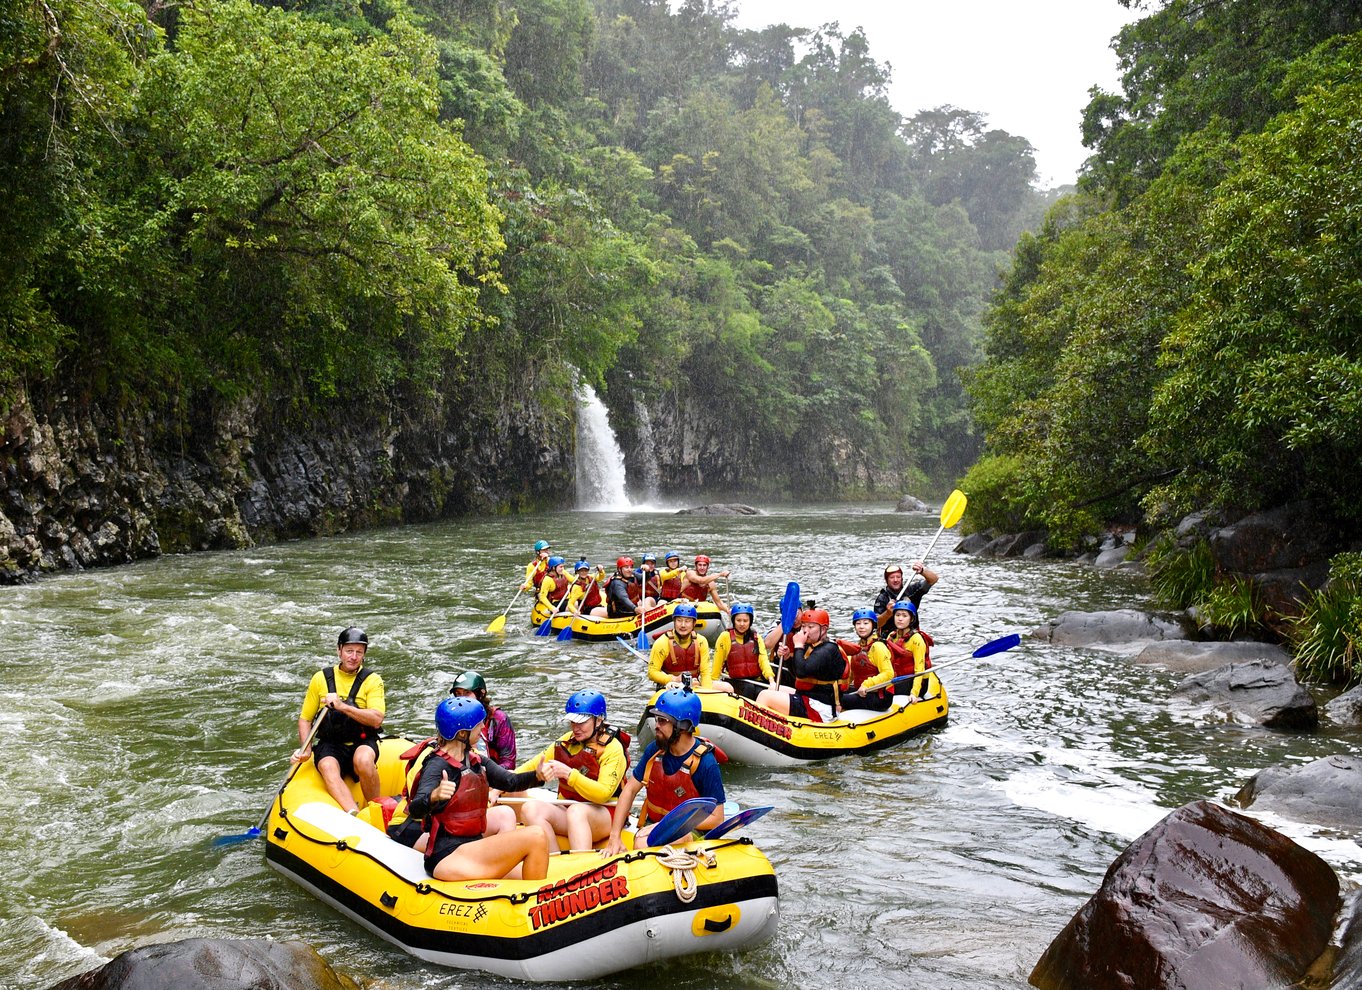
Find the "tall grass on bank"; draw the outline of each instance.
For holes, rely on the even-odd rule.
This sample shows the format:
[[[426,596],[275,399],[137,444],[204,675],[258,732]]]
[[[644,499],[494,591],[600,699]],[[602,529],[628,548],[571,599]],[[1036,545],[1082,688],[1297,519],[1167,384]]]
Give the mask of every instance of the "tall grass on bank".
[[[1295,661],[1299,679],[1323,683],[1351,683],[1362,680],[1362,553],[1341,553],[1331,559],[1329,580],[1324,589],[1306,594],[1301,615],[1293,621],[1291,633],[1296,656]]]

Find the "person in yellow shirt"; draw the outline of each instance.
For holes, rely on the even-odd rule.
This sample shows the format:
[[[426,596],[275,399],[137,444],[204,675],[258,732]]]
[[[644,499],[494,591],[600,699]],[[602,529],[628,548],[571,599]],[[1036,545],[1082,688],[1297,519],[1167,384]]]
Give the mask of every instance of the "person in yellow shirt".
[[[542,539],[535,542],[533,549],[535,554],[534,558],[525,566],[525,580],[522,586],[522,591],[531,591],[537,589],[548,569],[547,562],[550,556],[550,545],[548,541]]]
[[[657,580],[659,585],[658,602],[675,600],[682,597],[682,583],[687,571],[681,564],[681,555],[674,551],[667,551],[663,558],[663,567],[657,570]]]
[[[770,665],[769,655],[763,639],[752,629],[754,610],[750,604],[736,602],[731,606],[732,628],[719,634],[714,650],[712,668],[712,687],[717,690],[740,694],[754,700],[763,687],[775,683],[775,675]],[[765,683],[758,681],[759,676]]]
[[[546,560],[547,571],[539,583],[538,603],[550,612],[557,611],[560,603],[573,580],[567,574],[564,557],[554,555]]]
[[[648,676],[655,683],[666,686],[680,683],[683,673],[699,678],[701,688],[711,687],[712,673],[707,640],[694,632],[698,614],[696,607],[690,603],[680,603],[673,610],[673,628],[655,640],[651,648]]]
[[[598,567],[596,577],[592,575],[590,564],[585,559],[578,561],[575,570],[575,579],[569,587],[568,592],[569,597],[564,609],[574,615],[587,615],[601,619],[607,616],[607,610],[599,582],[604,575]]]
[[[617,796],[628,768],[627,737],[606,722],[606,698],[595,690],[581,690],[570,696],[565,705],[565,718],[571,725],[570,730],[542,753],[517,768],[518,773],[536,769],[544,780],[558,779],[558,799],[570,804],[530,801],[521,808],[520,818],[528,826],[537,826],[567,837],[569,851],[587,851],[610,834],[613,809],[604,804]]]
[[[893,691],[877,689],[892,680],[895,673],[889,648],[881,641],[877,633],[877,617],[873,608],[865,607],[853,611],[853,626],[858,638],[857,642],[837,640],[837,644],[847,659],[847,680],[841,696],[842,707],[885,712],[893,703]]]
[[[380,785],[377,769],[378,739],[386,711],[382,676],[364,666],[368,642],[367,633],[356,627],[348,627],[339,634],[337,644],[338,663],[318,670],[311,679],[298,720],[300,746],[292,755],[293,763],[312,758],[330,794],[340,807],[354,815],[359,809],[344,778],[351,777],[359,781],[365,803],[379,799]],[[308,744],[315,721],[323,719],[312,746]]]

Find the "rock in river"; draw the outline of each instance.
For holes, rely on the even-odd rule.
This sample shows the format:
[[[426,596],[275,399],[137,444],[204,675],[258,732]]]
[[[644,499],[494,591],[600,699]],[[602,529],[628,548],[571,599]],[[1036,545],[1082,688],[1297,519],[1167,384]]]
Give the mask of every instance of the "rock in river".
[[[293,990],[300,987],[310,990],[358,990],[355,982],[336,973],[312,947],[299,941],[276,942],[263,939],[247,940],[197,938],[140,947],[123,953],[102,967],[57,983],[50,990]]]

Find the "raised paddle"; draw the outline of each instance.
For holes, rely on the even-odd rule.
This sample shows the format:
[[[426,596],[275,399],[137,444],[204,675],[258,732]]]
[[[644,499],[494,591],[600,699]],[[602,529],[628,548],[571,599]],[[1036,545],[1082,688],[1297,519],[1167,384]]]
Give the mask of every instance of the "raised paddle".
[[[517,591],[503,613],[496,617],[491,621],[486,629],[486,633],[499,633],[503,631],[505,626],[508,613],[525,589],[523,584]]]
[[[670,844],[688,835],[703,821],[711,815],[718,802],[712,797],[695,797],[682,802],[674,808],[655,824],[644,839],[645,846],[652,847]]]
[[[303,761],[299,761],[292,766],[274,795],[258,823],[245,832],[236,834],[216,837],[213,842],[213,846],[224,846],[236,844],[260,837],[276,801],[293,778]],[[323,707],[313,724],[309,735],[302,749],[310,749],[330,708]]]
[[[784,635],[789,635],[795,627],[801,606],[801,591],[798,582],[789,582],[780,602],[781,627]],[[780,656],[776,677],[776,687],[780,685],[783,672],[784,657]]]
[[[893,687],[899,684],[911,681],[923,676],[971,659],[982,658],[1012,649],[1020,644],[1020,634],[1013,633],[984,644],[966,656],[953,659],[916,673],[900,675],[883,684],[875,686],[872,690],[878,691]],[[854,692],[847,697],[855,697]]]
[[[704,839],[717,839],[738,828],[757,820],[773,810],[773,806],[761,806],[746,809],[728,818],[705,834]]]
[[[961,519],[967,503],[967,498],[961,490],[957,489],[952,491],[942,507],[940,515],[940,526],[927,550],[920,559],[924,562],[933,550],[937,541],[944,531],[955,526]]]

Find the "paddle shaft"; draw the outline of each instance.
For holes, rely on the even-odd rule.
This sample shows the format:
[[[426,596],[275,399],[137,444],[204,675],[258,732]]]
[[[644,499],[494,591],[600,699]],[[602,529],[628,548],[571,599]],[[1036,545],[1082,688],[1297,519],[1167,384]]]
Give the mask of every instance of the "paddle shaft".
[[[255,828],[256,833],[262,831],[273,809],[276,800],[283,792],[304,761],[300,760],[291,767],[283,782],[277,790]],[[324,720],[330,709],[323,706],[313,724],[311,730],[303,747],[304,750],[310,750],[318,734]]]

